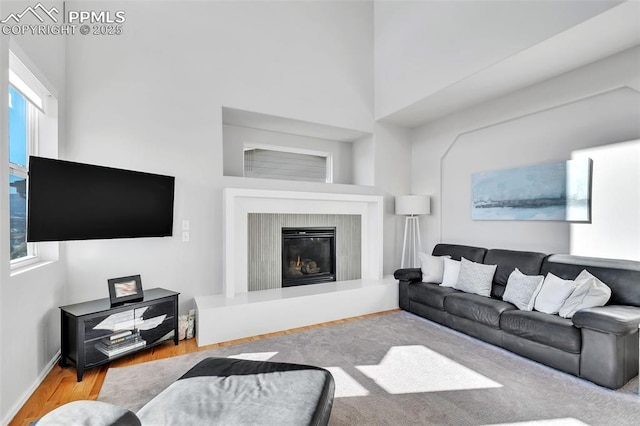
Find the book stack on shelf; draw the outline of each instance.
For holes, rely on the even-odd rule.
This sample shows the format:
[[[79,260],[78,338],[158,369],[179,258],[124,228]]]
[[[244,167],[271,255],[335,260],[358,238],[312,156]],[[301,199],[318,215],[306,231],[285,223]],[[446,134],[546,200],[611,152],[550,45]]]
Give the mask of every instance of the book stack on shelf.
[[[134,331],[126,330],[103,338],[95,344],[96,349],[109,357],[113,357],[132,350],[144,347],[146,345],[146,341],[142,339],[138,331]]]

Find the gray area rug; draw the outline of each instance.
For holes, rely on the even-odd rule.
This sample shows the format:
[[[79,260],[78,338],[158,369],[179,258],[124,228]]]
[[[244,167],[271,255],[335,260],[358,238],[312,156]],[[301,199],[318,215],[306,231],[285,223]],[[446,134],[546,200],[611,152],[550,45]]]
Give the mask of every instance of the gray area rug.
[[[394,313],[250,342],[127,367],[109,369],[98,399],[120,405],[136,411],[200,360],[210,356],[268,360],[316,365],[328,368],[336,379],[336,395],[330,425],[487,425],[506,424],[565,425],[640,425],[640,400],[637,377],[620,390],[612,391],[550,368],[405,312]]]

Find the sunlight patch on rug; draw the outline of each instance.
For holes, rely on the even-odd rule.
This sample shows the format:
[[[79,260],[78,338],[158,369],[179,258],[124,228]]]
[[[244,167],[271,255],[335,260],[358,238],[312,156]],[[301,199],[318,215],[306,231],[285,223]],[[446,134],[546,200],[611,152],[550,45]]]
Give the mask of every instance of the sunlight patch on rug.
[[[432,350],[420,345],[396,346],[390,348],[378,365],[356,366],[361,372],[373,380],[382,388],[390,394],[400,394],[493,388],[503,387],[502,385]]]
[[[326,369],[332,374],[335,384],[335,398],[344,397],[366,396],[371,393],[340,367],[323,367]]]
[[[244,360],[262,361],[266,361],[270,359],[279,352],[257,352],[255,353],[239,353],[241,354],[227,356],[227,358],[241,359]]]
[[[557,419],[537,420],[531,421],[508,423],[502,423],[498,424],[486,425],[484,426],[589,426],[588,424],[574,418],[559,418]]]

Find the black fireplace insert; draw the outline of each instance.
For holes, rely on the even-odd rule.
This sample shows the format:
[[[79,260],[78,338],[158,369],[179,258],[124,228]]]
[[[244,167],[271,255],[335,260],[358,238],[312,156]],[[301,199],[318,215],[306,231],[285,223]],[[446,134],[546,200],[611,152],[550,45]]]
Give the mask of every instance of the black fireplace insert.
[[[336,281],[336,256],[335,243],[336,227],[297,227],[295,228],[282,228],[282,287],[331,282]]]

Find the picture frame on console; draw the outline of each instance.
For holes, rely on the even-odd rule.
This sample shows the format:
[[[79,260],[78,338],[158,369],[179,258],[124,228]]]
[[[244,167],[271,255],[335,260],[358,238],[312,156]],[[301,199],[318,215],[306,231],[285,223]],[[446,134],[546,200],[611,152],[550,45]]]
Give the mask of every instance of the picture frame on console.
[[[110,301],[111,307],[121,305],[127,302],[137,302],[143,300],[143,292],[141,280],[141,275],[133,275],[124,277],[108,279],[108,284]]]

